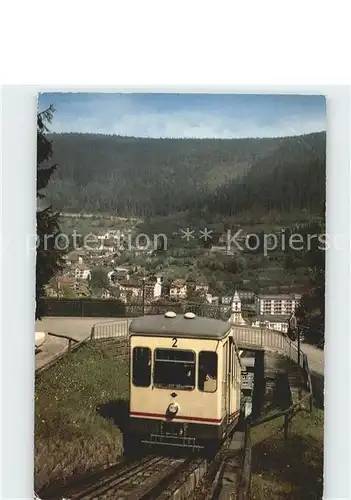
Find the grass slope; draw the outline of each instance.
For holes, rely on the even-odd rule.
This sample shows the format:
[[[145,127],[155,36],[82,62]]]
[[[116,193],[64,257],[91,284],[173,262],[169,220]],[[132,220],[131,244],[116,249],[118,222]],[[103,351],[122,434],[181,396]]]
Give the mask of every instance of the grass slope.
[[[106,409],[113,405],[118,417],[125,418],[128,406],[128,365],[126,361],[117,362],[105,356],[98,344],[88,343],[69,355],[56,365],[39,376],[36,382],[35,397],[35,485],[37,490],[55,481],[63,480],[73,473],[83,472],[112,463],[123,453],[123,441],[121,431],[109,417],[109,413]]]
[[[324,414],[322,410],[315,409],[312,414],[302,412],[296,415],[289,427],[288,440],[284,443],[283,434],[283,419],[278,419],[262,425],[252,430],[253,449],[252,462],[252,472],[250,496],[251,500],[321,500],[323,495],[323,428]]]

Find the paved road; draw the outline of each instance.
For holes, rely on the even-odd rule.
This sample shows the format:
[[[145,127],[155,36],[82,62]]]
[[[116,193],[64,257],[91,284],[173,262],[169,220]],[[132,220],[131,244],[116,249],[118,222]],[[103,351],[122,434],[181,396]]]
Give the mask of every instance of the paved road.
[[[54,358],[62,353],[67,349],[68,345],[67,340],[53,337],[49,336],[41,347],[39,351],[35,356],[35,365],[36,369],[40,368],[50,362]]]
[[[314,346],[307,344],[301,344],[301,348],[304,353],[308,356],[308,362],[310,369],[320,375],[324,375],[324,351]]]
[[[121,322],[125,322],[126,318],[93,318],[51,317],[47,317],[42,320],[35,323],[35,331],[40,331],[56,333],[57,334],[66,335],[78,341],[84,340],[90,336],[92,327],[96,323],[120,320]],[[46,340],[42,346],[40,352],[36,354],[35,360],[36,362],[36,369],[41,367],[53,359],[53,358],[66,350],[68,346],[68,341],[65,339],[56,338],[51,336],[47,336]]]
[[[84,318],[74,317],[47,317],[38,322],[37,320],[35,327],[36,331],[41,331],[67,335],[79,341],[84,340],[90,335],[92,326],[96,323],[120,320],[121,322],[125,322],[126,318],[108,318],[88,317]]]
[[[311,377],[314,399],[314,404],[319,408],[324,408],[324,351],[314,346],[307,344],[302,343],[301,347],[308,357],[308,361]]]
[[[284,343],[281,343],[282,335],[278,332],[273,332],[272,330],[260,329],[252,327],[241,326],[233,325],[234,329],[234,336],[242,349],[245,349],[245,345],[249,350],[250,346],[260,346],[268,348],[273,347],[284,347]],[[319,375],[323,375],[324,371],[324,351],[314,346],[308,344],[302,343],[301,347],[308,357],[308,359],[310,370]]]

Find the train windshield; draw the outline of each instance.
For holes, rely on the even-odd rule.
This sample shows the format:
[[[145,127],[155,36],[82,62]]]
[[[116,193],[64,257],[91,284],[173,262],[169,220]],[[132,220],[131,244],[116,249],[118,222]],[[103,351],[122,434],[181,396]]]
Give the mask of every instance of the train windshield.
[[[195,353],[189,350],[159,349],[155,349],[154,370],[154,387],[174,389],[191,390],[195,388]]]

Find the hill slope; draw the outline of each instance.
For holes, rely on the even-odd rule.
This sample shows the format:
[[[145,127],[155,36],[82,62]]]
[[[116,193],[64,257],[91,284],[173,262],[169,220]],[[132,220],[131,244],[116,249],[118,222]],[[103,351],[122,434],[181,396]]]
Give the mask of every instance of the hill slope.
[[[206,203],[209,211],[230,215],[247,211],[264,212],[274,210],[281,213],[304,209],[313,212],[322,213],[324,209],[326,181],[325,160],[325,134],[312,134],[293,138],[288,138],[280,144],[278,148],[268,155],[255,161],[249,171],[240,179],[234,179],[217,188],[213,196],[209,196]]]
[[[323,146],[326,134],[312,134],[302,137],[267,139],[241,139],[227,140],[205,139],[145,139],[87,134],[54,134],[49,137],[53,140],[54,153],[53,162],[60,164],[55,177],[49,186],[49,195],[57,209],[64,210],[98,212],[116,212],[120,215],[136,215],[145,216],[164,215],[178,211],[207,206],[216,211],[228,212],[228,205],[217,201],[221,198],[226,199],[231,191],[239,186],[238,179],[244,178],[246,184],[259,186],[263,179],[276,177],[276,172],[271,166],[291,172],[282,176],[287,184],[294,175],[294,170],[304,176],[306,172],[306,147],[300,144],[312,144],[316,150],[315,159],[324,157]],[[214,195],[217,202],[213,204],[212,199]]]

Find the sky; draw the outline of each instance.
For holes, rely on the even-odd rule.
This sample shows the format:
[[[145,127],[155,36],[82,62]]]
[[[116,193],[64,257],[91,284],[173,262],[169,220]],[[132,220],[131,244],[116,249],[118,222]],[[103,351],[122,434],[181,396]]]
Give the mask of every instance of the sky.
[[[40,111],[54,103],[56,110],[50,129],[51,132],[71,132],[112,134],[124,136],[162,138],[230,138],[253,137],[277,137],[297,135],[326,130],[326,104],[324,96],[298,95],[213,94],[109,93],[45,93],[39,95],[38,106]]]

